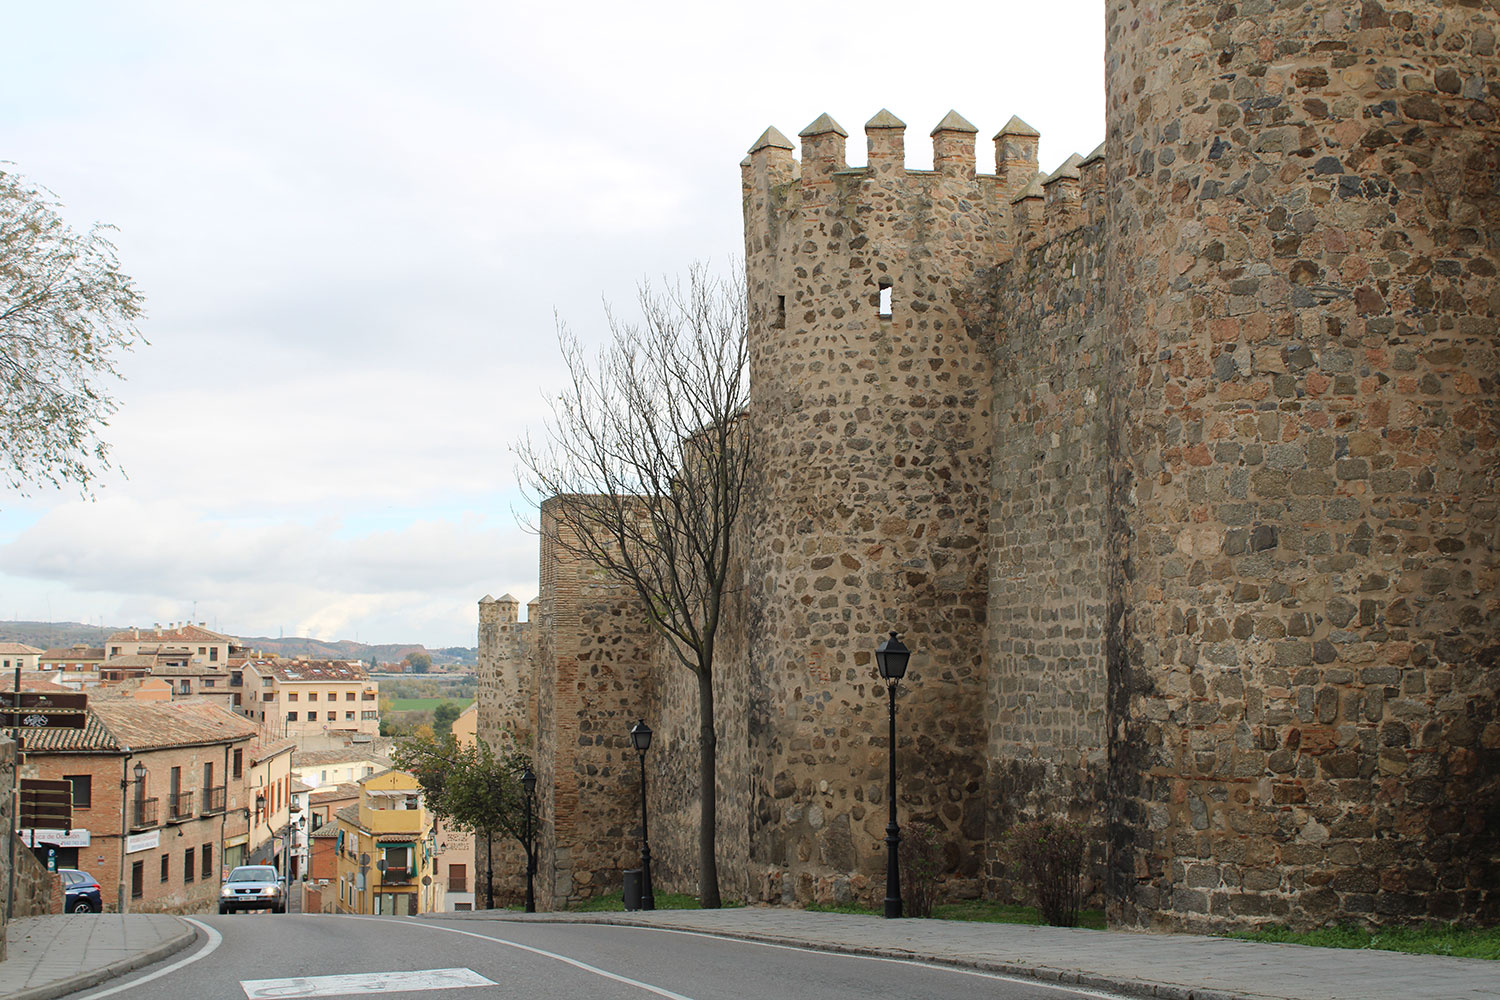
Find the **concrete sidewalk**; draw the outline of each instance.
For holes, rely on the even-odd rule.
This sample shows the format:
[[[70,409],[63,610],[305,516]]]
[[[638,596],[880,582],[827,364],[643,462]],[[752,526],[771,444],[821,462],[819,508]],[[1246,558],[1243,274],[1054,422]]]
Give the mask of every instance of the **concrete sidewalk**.
[[[713,911],[661,910],[650,913],[591,913],[523,914],[507,911],[430,915],[447,919],[618,924],[688,931],[844,953],[934,962],[1140,996],[1187,1000],[1495,1000],[1500,997],[1500,962],[1365,950],[1345,950],[1247,942],[1211,937],[913,919],[889,920],[873,916],[820,913],[772,907],[749,907]]]
[[[197,934],[195,927],[174,916],[149,914],[68,914],[13,920],[6,929],[7,959],[0,963],[0,998],[7,1000],[50,1000],[97,984],[162,959],[191,945]]]

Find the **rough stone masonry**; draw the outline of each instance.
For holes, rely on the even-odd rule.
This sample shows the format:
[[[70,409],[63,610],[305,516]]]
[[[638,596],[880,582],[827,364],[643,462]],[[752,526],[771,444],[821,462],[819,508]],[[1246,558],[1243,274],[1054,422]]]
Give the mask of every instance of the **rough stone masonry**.
[[[785,901],[876,899],[883,894],[885,711],[871,652],[892,627],[918,652],[899,703],[902,823],[932,823],[945,846],[950,894],[1008,894],[1002,835],[1020,818],[1062,814],[1092,827],[1091,888],[1115,924],[1203,929],[1260,924],[1500,918],[1500,455],[1500,66],[1496,1],[1399,2],[1110,0],[1106,24],[1107,139],[1100,149],[1039,173],[1036,131],[1014,117],[995,136],[995,173],[976,172],[975,127],[954,112],[932,129],[933,170],[906,169],[903,122],[885,110],[866,123],[866,165],[848,165],[845,129],[821,115],[793,143],[769,128],[742,163],[752,366],[751,427],[764,459],[741,536],[732,654],[719,674],[720,860],[725,895]],[[626,733],[640,715],[660,733],[650,757],[657,886],[693,891],[697,726],[690,682],[646,634],[634,595],[596,570],[543,549],[541,595],[523,624],[512,605],[481,609],[482,735],[533,740],[544,819],[543,906],[615,890],[634,857],[635,760]]]

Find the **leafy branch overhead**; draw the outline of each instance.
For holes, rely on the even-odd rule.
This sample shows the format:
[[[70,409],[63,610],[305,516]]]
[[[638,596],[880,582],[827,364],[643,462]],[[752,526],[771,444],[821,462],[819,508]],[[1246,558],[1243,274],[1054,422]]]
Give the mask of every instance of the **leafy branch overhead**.
[[[143,298],[120,269],[113,246],[104,235],[109,227],[97,225],[80,235],[62,219],[56,197],[14,174],[0,171],[0,426],[0,473],[12,488],[24,489],[29,485],[77,483],[86,491],[94,476],[110,466],[109,445],[98,435],[118,407],[107,384],[120,376],[115,366],[118,355],[145,341],[134,326],[143,313]]]

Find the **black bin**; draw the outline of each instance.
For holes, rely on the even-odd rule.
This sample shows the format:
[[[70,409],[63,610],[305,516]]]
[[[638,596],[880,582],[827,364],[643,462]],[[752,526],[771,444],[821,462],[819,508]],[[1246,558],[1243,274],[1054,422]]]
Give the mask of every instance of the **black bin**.
[[[628,869],[623,871],[623,896],[624,908],[628,911],[641,910],[642,884],[643,871],[639,869]]]

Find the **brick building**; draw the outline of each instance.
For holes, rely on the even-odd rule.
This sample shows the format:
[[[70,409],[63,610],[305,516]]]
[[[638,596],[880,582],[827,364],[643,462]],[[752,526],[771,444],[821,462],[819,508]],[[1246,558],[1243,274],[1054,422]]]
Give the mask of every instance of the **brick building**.
[[[70,780],[74,789],[72,831],[23,831],[23,838],[44,861],[51,851],[57,866],[82,868],[99,880],[106,909],[136,911],[194,912],[208,909],[217,898],[222,866],[236,863],[243,850],[249,802],[247,750],[259,730],[247,721],[213,704],[201,702],[159,703],[122,698],[90,700],[85,729],[26,730],[22,776]]]

